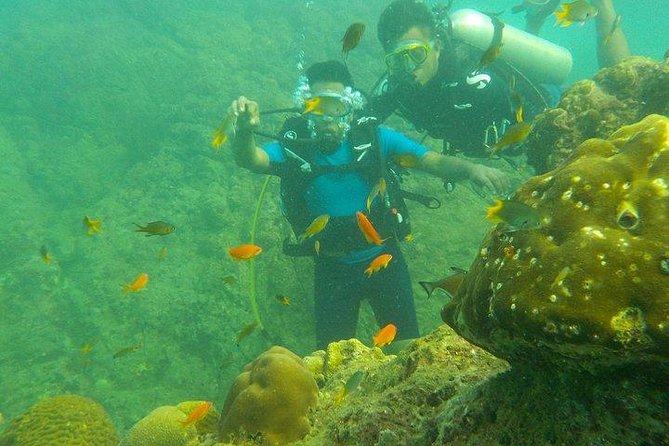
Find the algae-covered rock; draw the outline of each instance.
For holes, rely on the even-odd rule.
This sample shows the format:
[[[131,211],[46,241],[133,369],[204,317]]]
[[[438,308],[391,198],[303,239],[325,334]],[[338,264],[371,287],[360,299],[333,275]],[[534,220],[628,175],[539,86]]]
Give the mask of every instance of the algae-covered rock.
[[[0,446],[43,446],[47,445],[70,446],[117,446],[119,441],[118,435],[108,415],[102,406],[91,399],[76,395],[61,395],[42,400],[31,407],[23,414],[13,420],[6,430],[0,437]]]
[[[197,443],[197,431],[195,425],[185,426],[183,423],[187,417],[185,413],[176,407],[172,406],[162,406],[155,409],[131,428],[126,437],[118,446],[191,446]]]
[[[669,64],[642,57],[632,57],[615,66],[600,70],[592,80],[583,80],[576,83],[565,91],[557,107],[546,111],[535,118],[533,130],[527,140],[528,162],[541,174],[557,167],[566,160],[577,145],[590,138],[607,138],[610,134],[621,126],[631,124],[650,114],[658,114],[669,115]]]
[[[457,295],[442,311],[443,319],[467,339],[514,363],[538,360],[588,367],[620,364],[626,362],[669,360],[669,149],[669,118],[652,114],[636,124],[621,128],[607,140],[591,139],[579,145],[565,165],[549,173],[530,179],[516,194],[514,199],[534,207],[542,217],[542,228],[504,234],[502,225],[490,232]]]
[[[261,433],[265,445],[283,445],[304,437],[310,429],[310,424],[307,416],[309,408],[315,405],[317,401],[318,388],[312,375],[298,356],[283,347],[275,346],[260,355],[252,362],[245,367],[243,372],[238,376],[229,391],[222,411],[220,429],[223,440],[240,439],[245,435]]]

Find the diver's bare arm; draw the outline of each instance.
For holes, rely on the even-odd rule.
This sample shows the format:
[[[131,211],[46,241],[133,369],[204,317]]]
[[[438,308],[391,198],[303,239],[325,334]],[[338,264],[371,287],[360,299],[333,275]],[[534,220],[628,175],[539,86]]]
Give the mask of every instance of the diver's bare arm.
[[[246,127],[238,130],[232,143],[232,147],[235,161],[237,165],[256,173],[266,173],[269,168],[269,158],[266,152],[257,146],[254,135],[250,127]]]
[[[631,55],[628,43],[620,25],[618,24],[613,32],[611,32],[617,17],[612,0],[592,0],[592,4],[598,8],[599,12],[596,18],[597,34],[597,50],[599,67],[603,68],[614,65],[620,62]]]
[[[269,169],[269,158],[266,152],[257,146],[253,132],[260,122],[260,117],[259,108],[257,103],[248,99],[242,95],[231,103],[230,112],[237,116],[235,137],[232,143],[234,157],[237,165],[256,173],[266,173]]]
[[[421,158],[416,168],[449,181],[458,181],[468,179],[471,173],[472,163],[457,157],[444,155],[436,152],[430,151]]]

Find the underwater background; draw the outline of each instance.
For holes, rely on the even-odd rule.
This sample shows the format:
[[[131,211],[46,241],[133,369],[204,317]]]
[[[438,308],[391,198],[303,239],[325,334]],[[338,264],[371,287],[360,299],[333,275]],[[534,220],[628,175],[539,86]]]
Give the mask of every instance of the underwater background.
[[[301,68],[317,61],[340,57],[340,40],[349,23],[360,20],[368,25],[363,41],[347,58],[358,87],[368,90],[384,71],[383,54],[375,36],[377,18],[389,1],[154,1],[4,1],[0,1],[0,338],[0,412],[9,420],[44,396],[69,392],[85,395],[103,403],[122,432],[155,406],[191,399],[221,400],[240,368],[270,346],[278,343],[303,356],[315,349],[310,260],[286,258],[280,244],[289,231],[277,204],[278,180],[272,179],[258,216],[257,242],[265,249],[255,262],[258,306],[266,332],[253,332],[236,346],[236,336],[254,317],[249,301],[250,265],[231,262],[226,248],[247,241],[263,179],[236,167],[227,147],[215,154],[210,147],[211,135],[233,99],[242,94],[258,101],[263,109],[291,106],[291,94]],[[403,247],[415,282],[414,292],[422,334],[441,326],[439,298],[428,300],[416,281],[438,279],[453,266],[468,267],[489,224],[481,219],[489,202],[462,186],[447,195],[439,181],[416,174],[407,179],[408,188],[439,197],[444,204],[438,211],[411,206],[415,239]],[[666,0],[615,2],[633,53],[660,59],[669,45]],[[550,18],[540,35],[573,51],[574,69],[567,84],[597,71],[594,24],[554,29]],[[517,1],[454,1],[454,8],[471,7],[486,11],[507,10],[502,19],[522,28],[523,18],[507,12]],[[163,237],[146,237],[133,226],[158,220],[175,224],[176,232]],[[359,323],[358,337],[367,344],[378,327],[366,307]],[[145,271],[151,280],[142,292],[125,295],[120,287]],[[81,223],[85,216],[102,220],[102,232],[88,236]],[[265,131],[277,131],[282,121],[277,117],[262,122]],[[43,246],[53,258],[47,265],[39,256]],[[291,296],[291,306],[277,302],[276,294]],[[510,172],[519,184],[525,177],[517,172]],[[402,120],[390,122],[404,131]]]

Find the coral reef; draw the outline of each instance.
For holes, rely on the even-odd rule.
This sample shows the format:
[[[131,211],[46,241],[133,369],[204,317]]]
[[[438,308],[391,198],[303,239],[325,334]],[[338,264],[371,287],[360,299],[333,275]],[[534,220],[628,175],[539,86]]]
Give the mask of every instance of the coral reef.
[[[532,206],[543,216],[540,229],[507,233],[501,225],[490,232],[457,295],[442,311],[442,318],[464,337],[512,363],[532,361],[595,369],[630,362],[666,362],[669,358],[669,251],[666,232],[669,218],[669,117],[650,115],[638,123],[620,128],[607,140],[591,139],[579,145],[565,165],[549,173],[530,179],[515,195],[514,199]]]
[[[47,445],[70,446],[118,446],[119,437],[108,415],[102,406],[93,400],[78,395],[68,394],[44,399],[31,407],[24,413],[13,420],[0,437],[0,446],[42,446]]]
[[[162,406],[155,409],[131,428],[125,438],[118,446],[193,446],[199,444],[197,437],[197,428],[193,425],[185,427],[182,423],[187,417],[185,413],[176,407],[172,406]]]
[[[444,325],[423,338],[405,344],[405,348],[396,355],[384,355],[380,349],[366,347],[354,339],[330,344],[327,351],[333,354],[335,367],[325,369],[324,379],[318,404],[311,417],[314,428],[304,440],[296,442],[294,446],[375,445],[430,445],[437,436],[436,419],[444,402],[471,386],[507,369],[507,364],[456,335],[450,327]],[[359,370],[365,371],[365,376],[356,391],[339,402],[337,397],[347,380]],[[322,357],[322,351],[304,359],[310,363],[312,357]]]
[[[298,356],[283,347],[274,346],[257,357],[254,361],[247,365],[230,388],[222,411],[220,429],[222,437],[227,440],[242,437],[246,434],[261,434],[265,445],[282,445],[301,438],[309,431],[310,425],[307,417],[308,409],[317,403],[318,388],[312,375]]]
[[[528,163],[532,165],[538,173],[544,173],[557,167],[567,159],[575,147],[590,138],[607,138],[610,134],[621,126],[631,124],[650,114],[658,114],[669,115],[669,64],[656,62],[651,59],[640,57],[632,57],[615,66],[600,70],[592,80],[584,80],[577,82],[565,91],[557,107],[546,111],[535,118],[533,130],[527,140]]]

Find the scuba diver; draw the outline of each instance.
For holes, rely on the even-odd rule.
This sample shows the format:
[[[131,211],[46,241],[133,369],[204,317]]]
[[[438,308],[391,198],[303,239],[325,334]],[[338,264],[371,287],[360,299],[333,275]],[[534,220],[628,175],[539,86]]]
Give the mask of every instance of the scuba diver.
[[[452,154],[460,152],[469,157],[481,158],[490,156],[492,148],[511,125],[517,121],[518,109],[522,107],[527,121],[557,101],[559,90],[556,85],[545,87],[529,80],[522,72],[506,63],[507,72],[503,73],[489,69],[503,48],[505,54],[512,53],[524,59],[526,65],[531,66],[534,61],[534,52],[544,66],[537,70],[546,84],[557,83],[568,74],[571,67],[571,56],[567,50],[530,34],[505,25],[494,15],[488,15],[472,10],[460,10],[450,15],[447,8],[430,10],[425,3],[414,0],[395,0],[382,12],[377,27],[377,36],[386,54],[387,76],[377,83],[370,104],[371,113],[383,120],[396,113],[433,138],[443,140],[443,153]],[[482,49],[461,40],[473,40],[487,38],[488,50],[481,55]],[[513,99],[523,96],[523,103]]]
[[[311,65],[295,92],[296,103],[303,107],[301,115],[287,119],[275,141],[258,147],[254,134],[262,134],[259,129],[261,113],[257,103],[242,96],[231,103],[231,112],[237,117],[232,146],[236,164],[253,172],[278,176],[281,181],[281,199],[283,211],[297,239],[284,241],[284,252],[291,256],[313,256],[315,264],[315,317],[318,348],[325,348],[330,342],[354,337],[361,299],[368,298],[379,326],[393,323],[397,328],[397,339],[417,338],[419,333],[408,269],[398,243],[410,237],[410,220],[396,176],[397,160],[433,175],[463,180],[468,179],[480,188],[488,188],[502,193],[509,189],[508,181],[496,170],[435,152],[397,132],[379,126],[375,118],[361,115],[365,100],[360,92],[354,89],[351,75],[345,65],[335,60]]]

